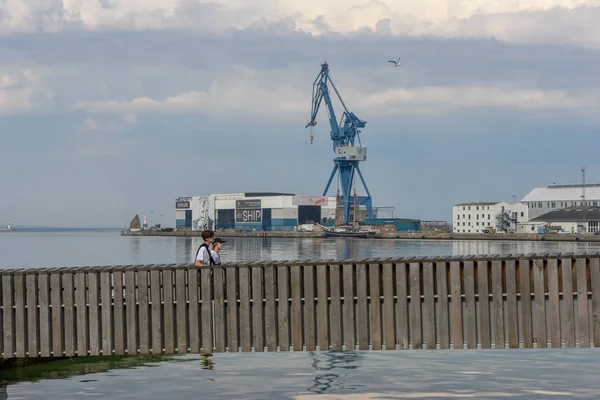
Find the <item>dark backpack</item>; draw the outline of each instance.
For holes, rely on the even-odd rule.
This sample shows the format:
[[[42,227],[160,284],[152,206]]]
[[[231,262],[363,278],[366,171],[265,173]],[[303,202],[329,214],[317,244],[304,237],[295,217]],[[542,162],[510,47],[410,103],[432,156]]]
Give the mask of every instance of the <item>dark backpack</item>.
[[[206,247],[208,253],[209,259],[209,265],[216,265],[214,260],[213,259],[208,246],[206,243],[202,243],[199,247],[197,251],[196,256],[194,260],[196,260],[200,251],[200,250],[202,247]]]

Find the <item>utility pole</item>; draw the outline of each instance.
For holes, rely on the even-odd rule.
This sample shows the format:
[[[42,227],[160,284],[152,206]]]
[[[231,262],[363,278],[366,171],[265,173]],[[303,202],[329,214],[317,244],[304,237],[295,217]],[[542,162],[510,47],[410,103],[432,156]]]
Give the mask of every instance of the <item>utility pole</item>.
[[[586,209],[587,207],[585,197],[585,167],[581,167],[582,175],[582,197],[581,195],[582,201],[582,217],[583,233],[587,233],[586,214]]]

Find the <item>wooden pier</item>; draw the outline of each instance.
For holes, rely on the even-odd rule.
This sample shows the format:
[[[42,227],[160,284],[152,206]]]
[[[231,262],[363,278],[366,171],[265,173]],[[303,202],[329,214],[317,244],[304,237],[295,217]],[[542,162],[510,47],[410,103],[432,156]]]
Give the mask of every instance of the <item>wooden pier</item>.
[[[574,347],[600,346],[600,253],[562,254],[493,255],[443,258],[427,258],[297,261],[230,265],[198,269],[190,265],[149,265],[10,270],[0,270],[0,352],[4,358],[56,357],[90,355],[161,354],[268,351],[443,349]]]

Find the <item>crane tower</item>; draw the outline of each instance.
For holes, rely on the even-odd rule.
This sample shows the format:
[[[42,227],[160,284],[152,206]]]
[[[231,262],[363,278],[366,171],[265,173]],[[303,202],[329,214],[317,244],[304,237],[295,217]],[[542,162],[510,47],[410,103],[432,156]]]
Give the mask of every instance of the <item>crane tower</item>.
[[[361,145],[360,136],[360,128],[365,128],[366,122],[358,118],[354,113],[349,111],[330,77],[328,64],[326,62],[321,65],[321,70],[313,84],[312,107],[310,123],[306,124],[306,128],[315,126],[318,112],[322,102],[324,100],[331,129],[330,134],[333,146],[334,156],[334,166],[322,196],[326,196],[332,182],[338,172],[342,191],[341,196],[341,201],[343,205],[343,224],[349,224],[350,206],[355,173],[358,174],[367,195],[357,197],[357,205],[366,205],[369,218],[372,218],[372,202],[370,194],[358,163],[367,159],[367,149]],[[339,125],[333,107],[328,87],[329,82],[344,109]]]

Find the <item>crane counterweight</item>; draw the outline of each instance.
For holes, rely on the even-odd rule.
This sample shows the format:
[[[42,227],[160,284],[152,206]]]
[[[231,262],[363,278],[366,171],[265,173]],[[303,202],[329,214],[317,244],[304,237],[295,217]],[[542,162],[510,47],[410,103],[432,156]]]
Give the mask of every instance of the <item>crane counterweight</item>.
[[[332,182],[338,172],[342,190],[341,200],[343,204],[343,224],[349,224],[350,207],[355,174],[357,172],[367,195],[359,197],[359,204],[367,207],[368,218],[372,218],[372,200],[358,163],[367,159],[367,149],[360,144],[360,128],[366,127],[366,121],[360,119],[354,113],[349,111],[330,77],[328,64],[326,62],[321,65],[321,70],[313,84],[311,118],[305,128],[316,126],[316,119],[322,102],[324,101],[328,115],[331,130],[330,134],[334,153],[334,167],[323,193],[325,197]],[[329,91],[328,84],[330,84],[342,105],[344,109],[339,125],[336,118]],[[357,140],[359,145],[354,145]]]

